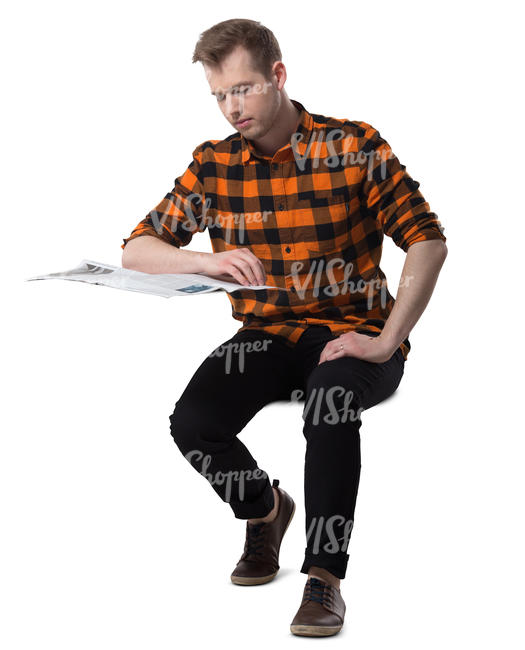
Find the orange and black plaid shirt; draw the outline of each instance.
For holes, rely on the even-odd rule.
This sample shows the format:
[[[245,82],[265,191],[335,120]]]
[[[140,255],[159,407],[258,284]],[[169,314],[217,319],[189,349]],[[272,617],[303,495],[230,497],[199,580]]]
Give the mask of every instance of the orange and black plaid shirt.
[[[176,247],[187,246],[195,233],[208,229],[214,253],[247,246],[262,263],[266,272],[265,284],[278,288],[256,290],[244,287],[227,294],[232,306],[232,316],[244,324],[238,330],[259,329],[282,337],[292,347],[310,324],[326,325],[337,335],[350,331],[376,336],[380,333],[396,301],[388,290],[386,278],[379,265],[384,233],[405,252],[413,243],[430,239],[446,240],[442,227],[419,190],[419,183],[411,178],[388,144],[370,124],[309,113],[299,101],[291,100],[301,112],[299,125],[289,142],[269,157],[258,153],[252,142],[237,132],[222,140],[207,140],[194,148],[192,161],[165,197],[133,230],[121,246],[140,235],[152,235]],[[411,347],[407,337],[400,345],[405,360]]]

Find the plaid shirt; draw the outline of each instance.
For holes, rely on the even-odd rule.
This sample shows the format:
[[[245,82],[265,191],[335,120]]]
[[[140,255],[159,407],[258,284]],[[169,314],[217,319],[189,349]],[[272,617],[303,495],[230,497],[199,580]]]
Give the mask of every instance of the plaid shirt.
[[[291,100],[301,112],[299,125],[289,142],[271,156],[259,154],[252,143],[237,131],[222,140],[207,140],[194,148],[192,161],[182,175],[175,179],[173,189],[133,230],[121,246],[140,235],[151,235],[178,247],[187,245],[194,234],[207,228],[214,253],[246,246],[261,260],[266,272],[266,284],[278,288],[256,290],[244,287],[227,294],[232,306],[232,316],[244,324],[237,330],[258,329],[283,337],[293,347],[309,324],[327,325],[336,336],[349,331],[378,336],[396,301],[388,290],[386,278],[379,265],[384,233],[406,252],[412,243],[430,239],[446,240],[441,225],[418,189],[419,183],[411,178],[388,144],[370,124],[309,113],[299,101]],[[400,345],[405,360],[411,347],[407,337]]]

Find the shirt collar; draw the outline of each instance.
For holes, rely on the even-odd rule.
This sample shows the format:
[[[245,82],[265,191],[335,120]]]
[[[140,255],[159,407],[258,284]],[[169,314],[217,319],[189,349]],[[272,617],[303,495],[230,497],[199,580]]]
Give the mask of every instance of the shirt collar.
[[[298,141],[295,141],[294,147],[300,156],[304,156],[306,152],[311,135],[314,121],[312,116],[298,100],[291,99],[291,102],[300,110],[299,123],[295,132],[296,134],[300,134]],[[243,164],[247,164],[253,159],[261,159],[272,160],[276,162],[289,159],[291,153],[293,157],[292,145],[289,143],[280,148],[273,156],[262,156],[257,153],[252,142],[240,133],[242,150],[241,159]]]

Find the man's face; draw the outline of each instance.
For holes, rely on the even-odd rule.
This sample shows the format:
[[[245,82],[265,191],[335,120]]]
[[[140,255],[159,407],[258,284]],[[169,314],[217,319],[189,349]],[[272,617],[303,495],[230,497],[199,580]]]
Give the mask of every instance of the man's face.
[[[265,79],[262,73],[255,71],[252,66],[250,53],[239,45],[231,54],[224,58],[219,67],[203,64],[204,70],[211,89],[223,114],[233,127],[250,140],[263,137],[273,125],[280,105],[281,95],[276,85],[277,81],[275,77],[270,80]],[[248,122],[242,122],[248,118]]]

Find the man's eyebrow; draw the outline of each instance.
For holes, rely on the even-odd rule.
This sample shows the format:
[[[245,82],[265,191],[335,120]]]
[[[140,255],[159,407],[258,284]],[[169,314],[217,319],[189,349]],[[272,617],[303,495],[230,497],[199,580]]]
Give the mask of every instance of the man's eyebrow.
[[[231,90],[240,86],[247,85],[252,85],[252,81],[241,81],[236,84],[232,86],[227,90]],[[211,95],[215,95],[215,91],[211,91]]]

